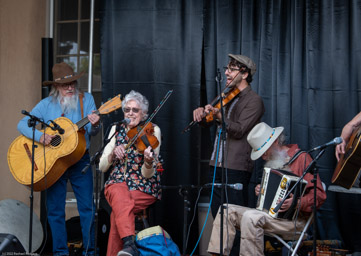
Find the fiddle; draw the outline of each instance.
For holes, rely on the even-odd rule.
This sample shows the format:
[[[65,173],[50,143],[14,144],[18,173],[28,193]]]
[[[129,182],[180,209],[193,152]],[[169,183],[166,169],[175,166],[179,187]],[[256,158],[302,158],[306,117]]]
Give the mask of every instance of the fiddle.
[[[139,125],[131,129],[127,132],[127,135],[130,140],[130,142],[126,145],[125,149],[129,149],[130,146],[134,144],[139,152],[142,153],[150,146],[152,150],[157,148],[159,146],[159,142],[157,138],[154,134],[154,126],[151,122],[147,121],[144,125]],[[160,172],[164,171],[162,164],[159,160],[158,155],[154,153],[154,158],[156,166],[157,171]]]
[[[225,88],[221,93],[221,94],[216,97],[210,104],[211,105],[215,108],[220,109],[221,107],[221,100],[224,107],[226,105],[235,98],[240,92],[240,90],[236,86],[234,87],[225,87]],[[208,112],[210,113],[204,113],[204,115],[201,122],[205,122],[208,123],[213,121],[214,119],[214,115],[213,111]],[[189,123],[189,125],[181,132],[183,133],[188,132],[194,125],[198,123],[197,121],[193,121]]]
[[[130,147],[130,146],[134,144],[137,148],[138,152],[143,153],[145,149],[149,147],[149,146],[153,149],[154,149],[159,146],[159,142],[157,138],[154,134],[154,127],[152,123],[151,122],[147,122],[147,123],[143,125],[139,125],[131,129],[127,132],[127,135],[130,140],[130,141],[126,147],[126,149]]]
[[[235,97],[240,93],[240,91],[237,87],[233,87],[227,91],[225,89],[225,91],[221,93],[221,97],[217,96],[216,99],[210,104],[215,108],[220,109],[221,107],[221,102],[220,98],[222,98],[223,107],[224,106],[225,106]],[[204,118],[206,122],[211,122],[214,120],[213,113],[212,111],[207,114],[206,114]],[[214,102],[216,103],[213,103]]]

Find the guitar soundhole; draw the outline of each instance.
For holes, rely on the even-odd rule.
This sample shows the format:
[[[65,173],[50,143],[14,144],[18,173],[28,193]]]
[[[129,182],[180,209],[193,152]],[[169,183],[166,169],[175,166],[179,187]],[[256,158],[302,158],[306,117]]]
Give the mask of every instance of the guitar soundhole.
[[[61,141],[61,137],[60,135],[56,135],[52,140],[50,143],[51,146],[56,147],[60,145]]]

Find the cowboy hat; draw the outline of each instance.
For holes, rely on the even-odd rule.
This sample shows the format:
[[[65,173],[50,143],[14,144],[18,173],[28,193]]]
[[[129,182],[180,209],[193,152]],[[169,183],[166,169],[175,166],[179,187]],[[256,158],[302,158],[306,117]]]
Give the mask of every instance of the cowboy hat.
[[[250,71],[250,72],[252,76],[255,74],[256,70],[256,65],[249,57],[242,55],[229,54],[227,55],[240,63],[244,65],[251,70]]]
[[[62,63],[55,64],[52,69],[53,77],[54,81],[44,81],[43,84],[44,86],[54,84],[63,84],[72,82],[80,78],[80,77],[85,73],[83,72],[79,74],[78,75],[74,74],[73,68],[65,62],[60,62]]]
[[[269,126],[266,123],[262,122],[254,126],[254,127],[250,132],[247,137],[248,142],[252,148],[251,157],[252,160],[255,160],[262,156],[279,136],[283,131],[285,127],[279,127],[273,128]]]

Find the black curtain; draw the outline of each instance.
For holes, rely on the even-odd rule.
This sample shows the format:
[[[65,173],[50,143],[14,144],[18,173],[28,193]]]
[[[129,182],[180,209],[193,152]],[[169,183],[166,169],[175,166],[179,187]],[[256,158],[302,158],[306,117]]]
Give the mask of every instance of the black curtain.
[[[101,52],[103,101],[119,93],[124,95],[133,89],[143,93],[151,102],[150,110],[154,109],[168,90],[173,89],[173,94],[153,121],[161,127],[163,135],[161,153],[164,157],[166,170],[162,176],[162,185],[199,184],[209,174],[202,166],[214,136],[214,130],[202,130],[196,127],[186,134],[180,133],[192,118],[192,109],[211,101],[217,95],[216,76],[217,69],[228,64],[228,53],[243,54],[252,58],[258,66],[251,86],[264,100],[266,112],[262,120],[272,126],[284,126],[289,143],[296,143],[305,150],[329,141],[340,134],[343,126],[360,110],[361,60],[360,28],[361,24],[361,0],[294,0],[172,0],[103,0],[101,10]],[[319,211],[318,218],[319,234],[322,239],[345,239],[347,232],[359,235],[361,226],[339,225],[351,214],[361,215],[358,207],[351,213],[345,213],[341,205],[355,204],[355,200],[348,202],[351,198],[328,191],[328,200]],[[182,244],[179,230],[183,219],[183,200],[176,190],[167,190],[164,194],[159,213],[161,223],[170,233],[178,245]],[[328,148],[317,164],[322,181],[329,186],[336,162],[333,148]],[[123,117],[116,113],[112,118],[106,119],[107,123]],[[191,240],[188,248],[192,249],[196,241]],[[354,249],[352,244],[346,243],[347,247]]]
[[[150,113],[155,109],[168,91],[172,89],[173,93],[152,121],[161,127],[162,137],[161,154],[165,161],[162,177],[162,184],[172,188],[163,190],[163,198],[156,208],[156,222],[168,231],[181,248],[182,242],[183,206],[183,196],[178,192],[177,184],[197,184],[198,176],[199,145],[197,135],[192,133],[181,134],[182,128],[192,119],[192,109],[199,105],[202,62],[202,42],[203,38],[202,25],[203,5],[201,1],[143,1],[139,0],[123,1],[102,1],[101,42],[102,88],[104,101],[116,94],[120,93],[124,96],[131,90],[135,90],[146,96],[150,103]],[[120,113],[110,118],[105,120],[108,124],[115,119],[120,120],[124,117]]]

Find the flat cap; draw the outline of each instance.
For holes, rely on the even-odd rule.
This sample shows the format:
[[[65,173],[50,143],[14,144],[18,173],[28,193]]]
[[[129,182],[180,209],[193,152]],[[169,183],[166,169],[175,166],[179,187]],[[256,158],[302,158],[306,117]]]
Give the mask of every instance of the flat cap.
[[[251,70],[251,75],[253,76],[255,74],[256,70],[256,65],[249,57],[242,55],[228,54],[228,56],[234,59],[244,65]]]

